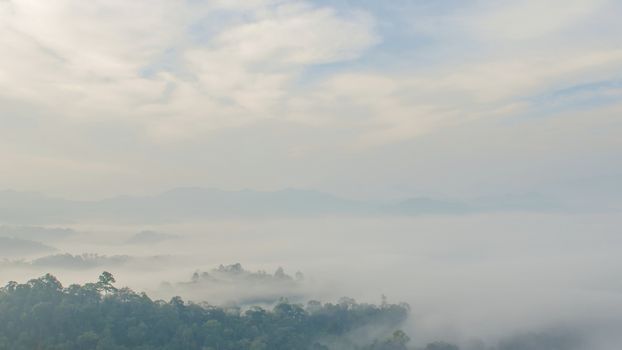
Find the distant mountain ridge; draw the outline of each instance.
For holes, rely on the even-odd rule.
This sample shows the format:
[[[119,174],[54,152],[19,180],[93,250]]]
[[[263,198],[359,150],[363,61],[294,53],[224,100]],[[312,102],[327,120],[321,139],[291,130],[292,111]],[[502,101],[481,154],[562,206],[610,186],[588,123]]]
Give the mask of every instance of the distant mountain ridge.
[[[8,237],[0,237],[0,257],[22,256],[29,255],[34,255],[43,253],[47,253],[51,252],[56,251],[56,248],[34,241],[16,238]]]
[[[50,197],[38,193],[11,191],[0,191],[0,221],[26,223],[69,222],[84,219],[106,219],[140,221],[172,221],[199,218],[253,216],[299,216],[358,213],[368,210],[371,206],[364,203],[344,199],[317,191],[293,189],[287,189],[276,191],[262,191],[248,190],[230,191],[193,187],[173,189],[153,196],[119,196],[93,201],[79,201]]]
[[[479,198],[467,202],[423,197],[415,197],[389,203],[359,201],[346,199],[314,190],[288,189],[273,191],[240,190],[230,191],[209,188],[185,187],[174,189],[154,195],[142,196],[118,196],[100,200],[88,201],[80,201],[49,197],[38,193],[11,191],[0,191],[0,221],[8,222],[29,223],[70,222],[89,219],[146,222],[177,221],[195,219],[249,217],[299,217],[337,215],[407,215],[440,214],[451,215],[487,211],[540,211],[563,210],[564,206],[550,199],[537,195],[506,196]]]

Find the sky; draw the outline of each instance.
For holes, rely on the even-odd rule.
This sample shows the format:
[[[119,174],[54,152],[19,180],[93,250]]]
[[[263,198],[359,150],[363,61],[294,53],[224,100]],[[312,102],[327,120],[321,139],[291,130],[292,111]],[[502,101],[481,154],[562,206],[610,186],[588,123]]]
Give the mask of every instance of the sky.
[[[622,3],[615,0],[516,0],[512,1],[402,0],[385,1],[205,0],[108,0],[78,1],[0,0],[0,188],[40,192],[77,199],[98,198],[120,194],[147,194],[182,186],[270,190],[294,187],[319,190],[351,198],[394,198],[418,195],[464,197],[540,192],[579,196],[578,187],[595,196],[619,190],[622,160]]]

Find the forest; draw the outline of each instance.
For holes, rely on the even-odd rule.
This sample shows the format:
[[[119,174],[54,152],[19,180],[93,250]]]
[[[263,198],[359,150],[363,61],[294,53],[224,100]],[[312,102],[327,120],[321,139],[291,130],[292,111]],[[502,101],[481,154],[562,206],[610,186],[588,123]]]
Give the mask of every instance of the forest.
[[[397,327],[408,317],[409,307],[405,304],[391,304],[384,302],[380,305],[360,304],[350,298],[343,298],[336,304],[310,301],[304,306],[281,300],[270,310],[259,307],[240,308],[235,306],[225,308],[202,303],[185,302],[179,297],[173,297],[170,301],[152,300],[144,293],[137,293],[127,288],[117,288],[112,274],[104,271],[96,282],[64,287],[57,278],[49,274],[22,284],[10,282],[0,290],[0,349],[15,350],[49,349],[66,350],[121,350],[130,349],[153,350],[195,349],[199,350],[254,349],[338,349],[393,350],[408,349],[409,337]],[[427,349],[436,350],[454,348],[430,344]],[[368,338],[369,333],[389,335],[379,339]]]

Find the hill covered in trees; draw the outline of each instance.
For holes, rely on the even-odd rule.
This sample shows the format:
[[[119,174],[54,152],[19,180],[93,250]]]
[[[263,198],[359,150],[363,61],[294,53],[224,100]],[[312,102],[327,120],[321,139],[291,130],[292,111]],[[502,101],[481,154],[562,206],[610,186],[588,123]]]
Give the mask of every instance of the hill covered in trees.
[[[408,316],[410,310],[407,304],[391,304],[384,302],[380,305],[362,304],[345,297],[335,304],[310,301],[304,305],[281,300],[271,308],[253,307],[223,307],[202,303],[185,302],[179,297],[173,297],[170,301],[152,300],[144,293],[137,293],[127,288],[116,288],[111,273],[103,272],[97,282],[65,287],[51,274],[20,284],[12,281],[0,289],[0,350],[247,350],[461,350],[455,344],[438,341],[419,347],[410,346],[410,337],[399,328]],[[482,342],[467,344],[462,350],[580,350],[591,349],[577,332],[554,331],[520,334],[503,339],[496,345],[490,346]]]
[[[239,263],[223,265],[208,271],[195,271],[189,281],[176,283],[163,282],[160,289],[170,295],[183,295],[194,300],[203,300],[208,294],[210,300],[217,300],[221,303],[247,306],[273,304],[283,297],[295,302],[303,302],[309,297],[308,289],[309,285],[304,283],[304,275],[300,272],[296,272],[294,276],[287,274],[284,269],[280,267],[272,274],[265,271],[251,271],[246,269]]]
[[[105,271],[97,282],[65,287],[53,276],[49,274],[22,284],[10,282],[0,290],[0,349],[22,350],[43,349],[73,350],[86,349],[112,350],[133,349],[149,350],[162,349],[186,349],[190,350],[227,349],[406,349],[407,335],[396,328],[406,319],[409,310],[406,304],[395,305],[384,303],[379,306],[359,303],[347,298],[335,304],[311,301],[304,306],[282,300],[270,310],[258,307],[240,308],[225,308],[204,304],[187,303],[177,296],[167,302],[151,300],[145,293],[137,293],[127,288],[114,288],[114,277]],[[381,339],[369,339],[363,334],[379,334]]]

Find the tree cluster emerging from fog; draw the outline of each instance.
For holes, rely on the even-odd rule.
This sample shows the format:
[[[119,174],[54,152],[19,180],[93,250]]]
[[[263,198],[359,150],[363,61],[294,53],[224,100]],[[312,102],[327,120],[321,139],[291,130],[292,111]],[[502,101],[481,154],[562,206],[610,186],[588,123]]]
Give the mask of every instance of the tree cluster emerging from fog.
[[[198,271],[193,274],[190,284],[223,282],[235,280],[245,280],[250,282],[273,283],[292,283],[302,281],[304,277],[301,272],[297,272],[294,277],[291,276],[285,273],[284,269],[280,267],[272,274],[270,274],[265,271],[252,272],[244,269],[240,263],[237,263],[229,265],[221,265],[217,268],[213,269],[209,272],[200,272]]]
[[[300,302],[307,300],[305,291],[304,276],[301,272],[297,272],[293,275],[286,273],[284,269],[279,266],[273,274],[262,270],[256,271],[247,270],[239,263],[227,265],[221,265],[208,271],[195,271],[188,281],[172,284],[168,282],[161,283],[162,290],[171,295],[179,294],[191,297],[194,300],[203,300],[206,293],[210,293],[210,297],[225,303],[247,306],[273,304],[283,297],[291,301]]]
[[[51,274],[21,284],[10,282],[0,290],[0,349],[22,350],[41,349],[75,350],[82,349],[114,350],[129,349],[198,349],[332,349],[330,345],[352,332],[369,327],[383,327],[394,330],[388,339],[372,341],[368,344],[347,344],[349,349],[407,349],[408,336],[397,328],[407,317],[410,308],[404,304],[395,305],[384,303],[380,306],[358,303],[346,298],[335,304],[312,301],[305,306],[282,300],[269,310],[259,307],[241,308],[224,308],[203,304],[187,303],[177,296],[168,302],[151,300],[145,293],[137,293],[127,288],[115,288],[114,277],[105,271],[97,282],[65,287]]]

